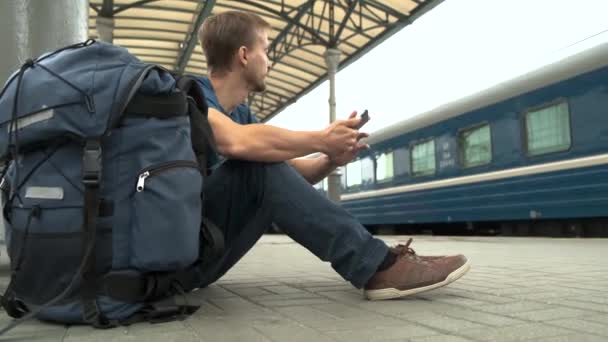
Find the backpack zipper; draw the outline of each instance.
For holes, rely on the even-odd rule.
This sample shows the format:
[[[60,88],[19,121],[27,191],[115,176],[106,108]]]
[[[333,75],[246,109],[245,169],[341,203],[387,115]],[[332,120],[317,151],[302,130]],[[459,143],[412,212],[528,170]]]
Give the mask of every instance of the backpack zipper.
[[[145,187],[145,182],[147,178],[152,177],[173,168],[181,168],[185,167],[198,169],[198,163],[193,161],[182,160],[184,161],[175,161],[158,164],[142,169],[139,174],[136,189],[137,192],[142,192]]]

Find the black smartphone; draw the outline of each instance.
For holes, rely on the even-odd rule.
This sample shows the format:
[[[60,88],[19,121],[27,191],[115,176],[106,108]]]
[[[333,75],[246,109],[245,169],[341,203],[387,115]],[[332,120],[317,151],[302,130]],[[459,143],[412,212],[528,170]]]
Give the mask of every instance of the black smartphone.
[[[369,117],[368,110],[366,109],[361,116],[361,120],[359,124],[356,128],[356,129],[360,129],[362,127],[369,121]]]

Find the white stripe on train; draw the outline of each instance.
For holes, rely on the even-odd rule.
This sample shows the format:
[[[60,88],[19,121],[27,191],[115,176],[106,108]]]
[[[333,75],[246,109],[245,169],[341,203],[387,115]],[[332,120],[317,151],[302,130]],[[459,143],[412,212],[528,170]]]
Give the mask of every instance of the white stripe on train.
[[[480,174],[458,177],[409,185],[404,185],[378,190],[364,191],[359,193],[342,195],[340,200],[344,201],[390,195],[400,193],[434,189],[467,184],[504,179],[515,177],[531,175],[594,166],[608,164],[608,153],[598,155],[561,161],[530,166],[513,168],[505,170],[490,172]]]

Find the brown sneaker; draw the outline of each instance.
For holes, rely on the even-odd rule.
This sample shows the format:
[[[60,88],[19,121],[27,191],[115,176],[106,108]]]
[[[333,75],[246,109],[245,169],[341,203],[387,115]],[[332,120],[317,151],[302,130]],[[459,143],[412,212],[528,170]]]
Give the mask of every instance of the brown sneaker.
[[[449,256],[442,255],[440,256],[425,256],[416,254],[416,252],[410,247],[409,247],[413,239],[409,238],[405,245],[401,244],[396,245],[398,246],[393,247],[389,247],[389,250],[393,253],[398,255],[405,254],[409,254],[412,256],[419,258],[423,260],[434,260],[441,259],[447,257],[453,257],[453,255]]]
[[[424,292],[444,286],[460,278],[470,269],[470,265],[467,259],[462,255],[431,257],[422,257],[412,253],[408,248],[409,242],[404,248],[400,248],[400,252],[395,263],[390,267],[384,271],[378,272],[368,281],[364,288],[364,296],[368,299],[373,300],[377,300],[397,298]]]

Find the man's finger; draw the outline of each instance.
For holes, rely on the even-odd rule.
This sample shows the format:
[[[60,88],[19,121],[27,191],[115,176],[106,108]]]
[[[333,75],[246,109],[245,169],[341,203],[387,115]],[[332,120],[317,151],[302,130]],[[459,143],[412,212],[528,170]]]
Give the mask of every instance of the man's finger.
[[[369,137],[369,134],[367,133],[362,132],[358,134],[357,141],[358,141],[365,138]]]
[[[370,148],[370,145],[368,144],[364,144],[358,143],[356,149],[358,150],[356,151],[366,150]]]
[[[358,126],[361,120],[361,118],[359,117],[353,117],[355,118],[350,118],[347,120],[345,120],[345,125],[350,128],[356,129]]]
[[[354,111],[349,115],[349,119],[354,118],[356,117],[357,113],[358,112]]]

